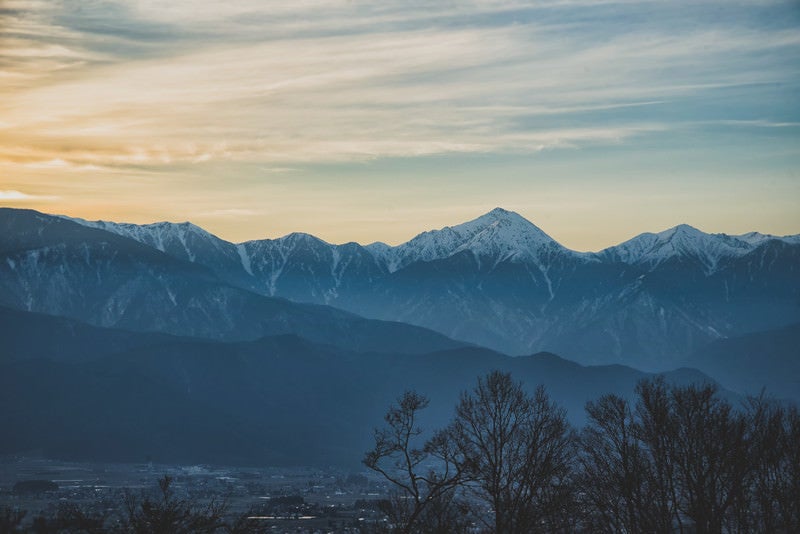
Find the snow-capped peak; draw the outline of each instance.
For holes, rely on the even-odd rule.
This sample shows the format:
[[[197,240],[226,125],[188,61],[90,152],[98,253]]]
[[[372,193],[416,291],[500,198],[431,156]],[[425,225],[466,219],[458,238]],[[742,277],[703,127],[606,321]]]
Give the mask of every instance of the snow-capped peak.
[[[771,237],[762,235],[755,232],[741,236],[732,236],[725,234],[708,234],[686,224],[682,224],[658,233],[643,233],[621,244],[603,251],[599,254],[630,264],[646,265],[653,268],[669,259],[677,257],[694,259],[702,264],[708,274],[714,272],[722,259],[743,256]]]
[[[416,261],[430,261],[449,257],[463,251],[468,251],[474,254],[479,260],[489,258],[495,263],[509,259],[529,260],[537,258],[543,250],[569,252],[540,229],[519,214],[500,208],[496,208],[475,219],[459,225],[421,233],[409,241],[396,247],[385,249],[379,246],[373,246],[373,253],[382,255],[386,258],[389,270],[394,271]]]

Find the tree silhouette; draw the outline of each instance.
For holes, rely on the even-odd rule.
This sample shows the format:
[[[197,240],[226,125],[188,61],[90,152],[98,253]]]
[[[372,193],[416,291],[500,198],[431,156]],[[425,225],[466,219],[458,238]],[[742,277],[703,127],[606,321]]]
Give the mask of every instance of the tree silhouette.
[[[389,514],[402,533],[419,532],[437,529],[427,528],[440,522],[441,514],[448,514],[453,497],[453,490],[461,483],[461,471],[455,457],[456,451],[446,432],[438,432],[429,440],[422,442],[422,432],[417,423],[419,412],[428,406],[429,400],[424,396],[412,391],[407,391],[398,399],[397,404],[391,406],[384,417],[385,426],[374,431],[375,447],[364,455],[363,463],[391,482],[396,490]]]
[[[788,409],[759,397],[738,410],[720,395],[715,385],[667,386],[661,378],[638,383],[636,410],[632,412],[626,400],[610,395],[587,404],[589,423],[583,432],[581,457],[584,494],[591,530],[606,532],[681,532],[710,533],[733,532],[797,532],[799,527],[796,503],[800,497],[800,445],[800,425],[796,409]]]
[[[637,428],[628,402],[616,395],[608,395],[586,405],[589,421],[581,436],[582,452],[580,457],[584,495],[590,514],[591,529],[600,532],[670,532],[663,528],[654,509],[658,507],[651,497],[652,491],[648,483],[648,474],[651,470],[646,451],[637,438]],[[669,515],[665,521],[670,525],[672,519]]]
[[[800,508],[797,504],[800,500],[800,415],[796,406],[787,407],[762,395],[749,400],[747,416],[750,444],[749,457],[756,461],[747,483],[748,492],[736,503],[735,521],[742,530],[757,532],[800,532]]]
[[[573,492],[571,487],[573,439],[563,411],[550,401],[543,388],[539,387],[532,398],[526,394],[519,383],[513,381],[510,374],[494,371],[480,378],[472,392],[464,392],[456,409],[456,416],[449,433],[463,463],[462,470],[478,494],[491,507],[494,532],[505,534],[566,531],[571,530]]]

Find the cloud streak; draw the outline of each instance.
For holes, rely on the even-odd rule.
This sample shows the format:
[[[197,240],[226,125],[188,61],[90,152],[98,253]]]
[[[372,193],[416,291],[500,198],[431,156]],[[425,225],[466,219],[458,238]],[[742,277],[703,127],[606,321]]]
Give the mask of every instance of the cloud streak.
[[[31,153],[35,161],[63,160],[78,165],[154,165],[208,161],[317,162],[469,152],[480,153],[534,152],[544,149],[613,142],[668,127],[665,120],[600,126],[585,122],[569,129],[550,121],[529,121],[523,130],[515,120],[520,116],[575,114],[582,110],[641,106],[653,100],[682,98],[718,88],[758,83],[780,83],[787,75],[786,69],[754,62],[750,69],[724,68],[725,58],[755,56],[778,49],[800,49],[800,35],[789,30],[774,33],[708,30],[685,33],[627,33],[600,43],[585,39],[579,27],[565,33],[538,24],[512,25],[498,27],[448,28],[281,39],[229,44],[213,43],[194,51],[177,50],[167,56],[120,61],[103,61],[99,52],[81,54],[55,44],[40,48],[12,48],[7,57],[29,56],[47,64],[51,52],[62,59],[82,57],[76,76],[45,82],[32,82],[29,90],[9,93],[0,108],[5,121],[0,133],[6,147],[0,156],[10,161],[26,160],[21,153]]]
[[[58,200],[60,197],[49,195],[37,195],[24,193],[16,190],[0,190],[0,202],[30,202],[53,201]]]
[[[372,167],[403,159],[413,180],[418,173],[451,184],[443,189],[458,189],[460,176],[446,166],[428,167],[430,160],[476,158],[503,166],[528,157],[527,177],[552,168],[572,177],[593,167],[576,163],[599,150],[624,151],[642,166],[633,175],[650,171],[652,154],[681,143],[705,154],[700,166],[722,176],[725,153],[745,154],[756,134],[782,148],[785,168],[796,163],[799,114],[794,99],[800,87],[800,17],[794,4],[778,1],[714,1],[559,0],[545,1],[470,0],[455,2],[324,0],[285,2],[257,0],[178,0],[166,4],[152,0],[59,1],[7,0],[0,12],[0,189],[50,191],[75,204],[106,198],[133,205],[168,191],[176,195],[191,188],[191,198],[204,207],[180,215],[232,220],[264,211],[235,197],[216,200],[222,186],[297,199],[314,187],[319,168]],[[361,198],[361,191],[342,191],[342,197]],[[390,179],[378,173],[368,184]]]

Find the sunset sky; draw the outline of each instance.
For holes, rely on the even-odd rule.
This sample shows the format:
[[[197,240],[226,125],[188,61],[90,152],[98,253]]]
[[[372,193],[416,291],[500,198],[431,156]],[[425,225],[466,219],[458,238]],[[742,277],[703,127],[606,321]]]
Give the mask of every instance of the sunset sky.
[[[641,233],[687,223],[709,232],[800,234],[800,1],[690,1],[415,1],[111,0],[0,0],[0,204],[80,217],[142,223],[189,220],[228,240],[239,241],[306,231],[332,242],[401,242],[424,230],[459,223],[499,206],[519,212],[569,248],[595,251]]]

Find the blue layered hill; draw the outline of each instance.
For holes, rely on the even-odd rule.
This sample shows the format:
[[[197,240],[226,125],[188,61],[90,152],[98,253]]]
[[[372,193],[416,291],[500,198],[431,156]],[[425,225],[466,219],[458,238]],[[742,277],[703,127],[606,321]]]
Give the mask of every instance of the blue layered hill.
[[[0,363],[0,426],[4,431],[0,454],[42,453],[47,456],[80,460],[139,461],[257,465],[339,465],[355,467],[372,442],[372,429],[380,424],[388,405],[403,392],[412,388],[432,398],[419,423],[428,431],[448,424],[460,393],[473,386],[477,377],[495,369],[508,371],[530,391],[542,383],[577,426],[584,421],[583,403],[610,392],[632,398],[636,383],[648,374],[621,365],[584,367],[547,353],[515,358],[472,346],[420,354],[360,352],[314,343],[294,335],[271,336],[252,341],[228,342],[101,328],[58,317],[0,308],[0,334],[5,342]],[[683,383],[711,380],[693,369],[667,373],[668,381]]]

